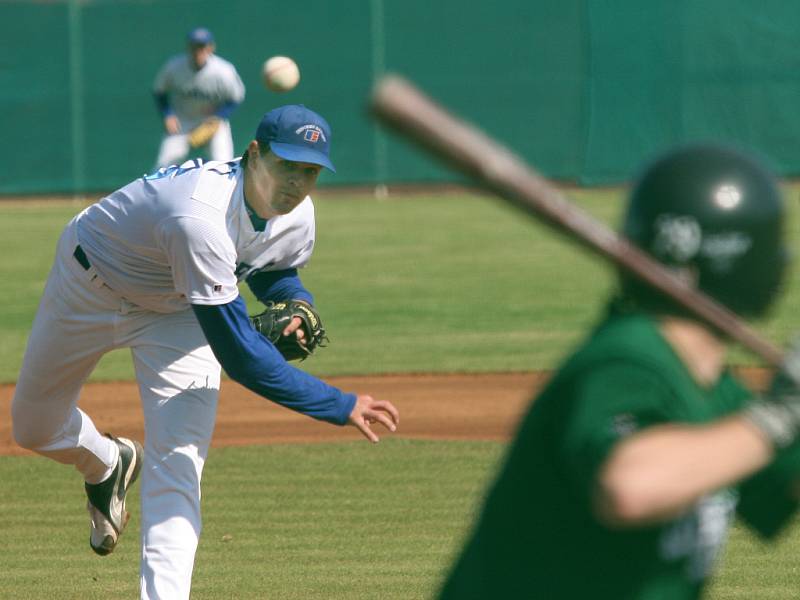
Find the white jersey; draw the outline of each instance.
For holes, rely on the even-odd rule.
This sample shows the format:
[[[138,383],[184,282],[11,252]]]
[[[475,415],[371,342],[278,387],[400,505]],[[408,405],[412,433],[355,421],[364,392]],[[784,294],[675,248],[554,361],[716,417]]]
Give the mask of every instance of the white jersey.
[[[78,240],[93,267],[108,286],[132,303],[157,312],[167,313],[187,309],[189,304],[216,305],[232,302],[238,295],[238,283],[259,270],[273,271],[306,266],[313,250],[315,235],[314,207],[311,198],[307,197],[290,213],[270,218],[263,232],[255,229],[247,212],[243,192],[243,170],[238,159],[230,162],[188,161],[179,167],[170,167],[139,179],[118,190],[85,210],[78,219]]]
[[[216,112],[219,107],[229,102],[241,103],[245,96],[245,87],[234,66],[224,59],[212,54],[201,70],[195,70],[188,55],[184,53],[170,58],[159,72],[155,80],[153,89],[156,94],[168,93],[170,105],[181,122],[184,131],[188,131]]]

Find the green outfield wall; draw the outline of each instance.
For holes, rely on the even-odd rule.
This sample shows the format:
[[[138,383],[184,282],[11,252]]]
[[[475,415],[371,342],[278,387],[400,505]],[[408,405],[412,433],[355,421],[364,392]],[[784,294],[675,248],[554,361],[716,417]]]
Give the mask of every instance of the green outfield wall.
[[[469,2],[450,0],[309,0],[302,2],[274,2],[263,0],[0,0],[0,111],[3,137],[0,193],[76,193],[112,189],[151,169],[161,132],[150,89],[156,72],[167,57],[183,51],[184,33],[196,25],[208,26],[216,35],[219,54],[236,64],[247,87],[247,99],[231,119],[237,148],[246,146],[262,113],[282,103],[303,103],[325,115],[334,129],[333,154],[339,173],[323,177],[328,185],[453,181],[458,178],[377,129],[364,114],[365,100],[375,79],[384,72],[402,73],[459,114],[478,123],[553,178],[595,185],[625,181],[643,158],[671,143],[700,139],[728,140],[761,152],[782,175],[800,175],[800,3],[779,0],[509,0]],[[264,58],[277,54],[292,55],[300,65],[303,79],[297,89],[282,96],[265,91],[259,73]]]

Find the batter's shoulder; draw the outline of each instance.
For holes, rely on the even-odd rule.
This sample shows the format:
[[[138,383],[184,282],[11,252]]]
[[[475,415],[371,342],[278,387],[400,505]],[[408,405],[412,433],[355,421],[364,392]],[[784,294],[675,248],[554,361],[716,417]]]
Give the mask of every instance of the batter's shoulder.
[[[612,310],[600,322],[594,330],[578,348],[569,361],[571,367],[579,370],[592,369],[604,364],[626,364],[633,368],[640,368],[662,372],[665,364],[674,366],[675,356],[658,330],[656,321],[650,316],[645,314],[619,314]]]

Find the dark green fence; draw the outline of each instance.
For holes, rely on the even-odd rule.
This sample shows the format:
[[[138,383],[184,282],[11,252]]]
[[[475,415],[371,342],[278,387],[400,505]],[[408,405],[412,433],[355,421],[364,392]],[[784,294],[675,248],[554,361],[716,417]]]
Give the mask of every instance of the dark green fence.
[[[480,124],[551,177],[593,184],[625,180],[644,157],[678,140],[707,139],[731,141],[763,152],[782,175],[800,174],[800,3],[775,0],[507,0],[472,2],[449,0],[311,0],[279,3],[260,0],[68,0],[43,2],[0,0],[0,111],[3,136],[0,193],[75,192],[112,189],[152,168],[160,137],[160,123],[150,93],[153,77],[167,56],[182,51],[185,32],[196,25],[208,26],[216,35],[219,54],[236,64],[247,87],[247,99],[232,119],[236,147],[245,147],[261,114],[278,104],[302,102],[324,114],[334,128],[334,156],[339,173],[323,180],[330,184],[449,181],[455,177],[375,128],[364,114],[364,103],[375,77],[386,71],[402,73],[463,116]],[[261,85],[259,71],[264,58],[276,54],[291,55],[301,66],[302,80],[297,89],[283,96],[267,92]]]

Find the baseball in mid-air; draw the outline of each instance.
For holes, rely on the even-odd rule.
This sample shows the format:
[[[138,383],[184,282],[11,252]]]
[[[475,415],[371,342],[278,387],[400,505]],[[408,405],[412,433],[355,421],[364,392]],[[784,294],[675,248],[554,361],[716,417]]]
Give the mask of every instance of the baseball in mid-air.
[[[265,61],[262,68],[262,76],[266,87],[271,91],[280,93],[290,91],[299,83],[300,77],[299,69],[295,61],[288,57],[284,56],[273,56]]]

